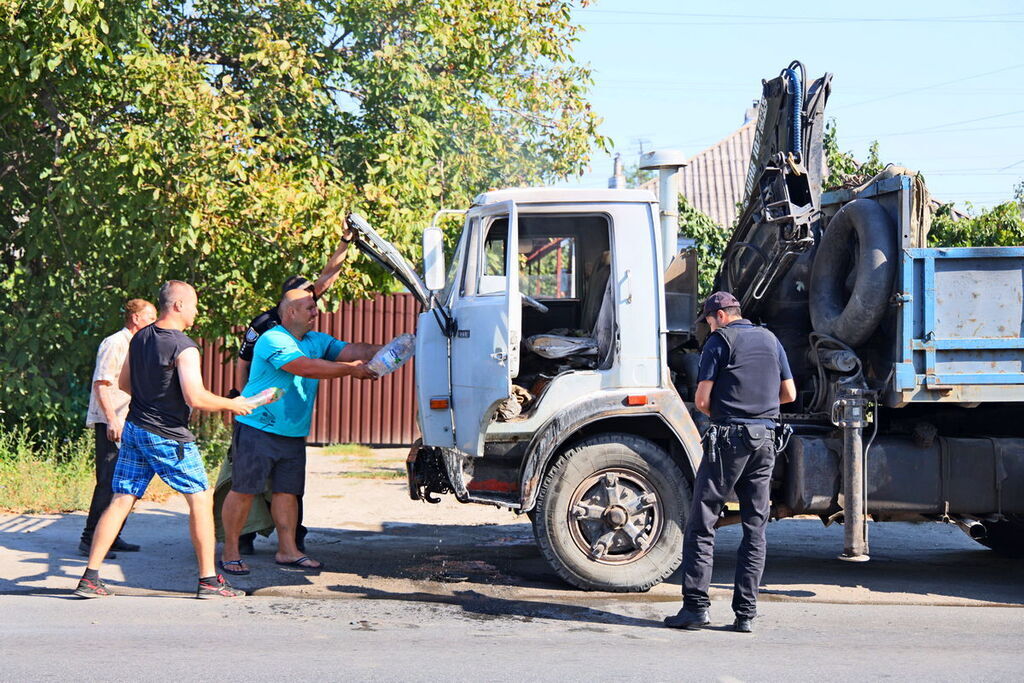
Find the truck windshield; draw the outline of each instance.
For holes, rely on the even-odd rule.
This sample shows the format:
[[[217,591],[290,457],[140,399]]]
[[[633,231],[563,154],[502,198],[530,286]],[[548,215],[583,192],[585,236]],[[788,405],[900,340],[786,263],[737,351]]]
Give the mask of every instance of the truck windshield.
[[[477,221],[477,219],[466,220],[463,230],[456,247],[455,251],[448,264],[444,288],[440,293],[437,300],[443,304],[447,304],[449,300],[458,272],[459,273],[465,248],[474,225]]]

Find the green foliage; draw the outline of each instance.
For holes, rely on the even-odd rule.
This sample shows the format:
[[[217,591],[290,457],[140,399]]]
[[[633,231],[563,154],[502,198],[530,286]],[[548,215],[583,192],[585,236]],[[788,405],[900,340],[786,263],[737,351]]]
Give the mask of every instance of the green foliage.
[[[944,205],[935,212],[928,238],[929,246],[938,247],[1024,246],[1024,217],[1019,199],[1003,203],[978,214],[965,217],[958,217],[953,213],[951,204]]]
[[[684,196],[679,196],[679,220],[680,234],[695,240],[697,252],[699,287],[699,299],[703,299],[713,292],[714,278],[721,265],[722,258],[731,235],[731,230],[720,227],[709,217],[692,206]]]
[[[221,338],[267,304],[284,278],[299,271],[313,277],[334,247],[346,212],[357,209],[408,254],[417,254],[418,231],[437,207],[467,205],[473,195],[492,186],[541,182],[581,172],[593,145],[606,146],[586,98],[591,73],[571,58],[578,29],[570,23],[571,0],[512,0],[498,4],[467,0],[319,0],[171,2],[167,0],[0,0],[0,293],[9,304],[0,324],[0,424],[28,423],[38,430],[64,430],[83,415],[98,340],[120,327],[118,306],[129,297],[153,298],[162,280],[180,278],[198,286],[202,316],[193,334]],[[387,287],[391,278],[353,251],[334,290],[335,303]]]
[[[217,473],[230,448],[232,433],[232,429],[220,414],[195,413],[190,428],[196,438],[196,443],[202,456],[207,473],[211,475],[211,479],[215,482]]]
[[[823,143],[828,174],[823,184],[824,191],[858,186],[884,170],[886,164],[881,162],[879,152],[879,144],[877,140],[872,142],[869,147],[867,160],[863,162],[858,162],[851,151],[842,151],[839,146],[838,139],[838,126],[834,118],[827,122]]]

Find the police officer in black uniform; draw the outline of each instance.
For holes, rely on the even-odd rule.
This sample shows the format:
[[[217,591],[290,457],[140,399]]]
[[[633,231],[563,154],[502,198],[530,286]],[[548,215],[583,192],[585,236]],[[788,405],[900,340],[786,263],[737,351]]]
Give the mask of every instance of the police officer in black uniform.
[[[303,289],[311,292],[316,302],[338,278],[347,248],[355,237],[355,232],[346,219],[346,225],[339,244],[315,282],[311,282],[304,277],[296,276],[289,277],[283,284],[279,300],[284,298],[286,292],[295,289]],[[247,382],[255,346],[261,335],[282,322],[276,305],[257,316],[250,322],[244,334],[236,365],[236,387],[244,387]],[[300,551],[305,552],[304,539],[308,530],[302,525],[303,509],[301,495],[298,500],[298,514],[296,532],[296,545]],[[239,538],[240,554],[249,555],[254,553],[255,532],[242,534]],[[237,396],[237,388],[233,393]]]
[[[735,614],[734,630],[751,633],[759,584],[763,572],[766,548],[765,531],[770,509],[770,481],[775,458],[780,404],[795,401],[796,391],[787,357],[781,344],[771,332],[742,318],[739,303],[729,292],[715,292],[704,303],[703,315],[712,329],[701,354],[695,403],[698,410],[710,416],[712,424],[705,437],[704,455],[694,482],[693,499],[683,543],[683,606],[679,613],[664,620],[670,628],[697,629],[710,623],[708,591],[712,573],[715,527],[728,495],[734,490],[740,505],[743,537],[738,553],[732,608]]]

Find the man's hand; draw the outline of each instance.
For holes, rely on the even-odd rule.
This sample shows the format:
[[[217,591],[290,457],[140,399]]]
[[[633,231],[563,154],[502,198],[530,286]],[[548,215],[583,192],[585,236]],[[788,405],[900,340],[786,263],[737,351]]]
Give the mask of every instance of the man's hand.
[[[232,405],[227,409],[234,415],[248,415],[253,411],[253,407],[250,405],[245,397],[239,396],[230,400]]]
[[[358,234],[346,216],[341,235],[341,239],[347,242],[351,242],[355,240]]]
[[[113,420],[108,420],[107,427],[107,437],[110,442],[120,442],[122,437],[123,427],[124,426],[123,421],[118,418],[114,418]]]
[[[342,365],[348,366],[349,370],[348,375],[354,379],[363,380],[375,380],[379,377],[369,369],[367,361],[353,361],[351,362],[341,362]]]

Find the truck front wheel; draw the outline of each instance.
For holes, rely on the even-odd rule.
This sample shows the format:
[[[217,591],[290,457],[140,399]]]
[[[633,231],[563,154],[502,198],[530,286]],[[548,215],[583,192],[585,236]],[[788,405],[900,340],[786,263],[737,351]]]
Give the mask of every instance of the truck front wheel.
[[[629,434],[614,433],[586,438],[562,453],[544,477],[533,517],[534,533],[543,555],[562,579],[582,589],[621,592],[642,592],[661,582],[681,564],[682,535],[690,500],[690,485],[677,464],[664,449],[649,440]]]

